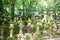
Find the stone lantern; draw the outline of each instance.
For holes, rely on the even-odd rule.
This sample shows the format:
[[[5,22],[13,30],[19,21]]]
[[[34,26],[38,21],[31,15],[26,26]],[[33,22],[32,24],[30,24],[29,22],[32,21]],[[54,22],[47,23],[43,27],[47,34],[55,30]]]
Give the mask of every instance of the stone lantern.
[[[18,40],[24,40],[24,36],[22,32],[22,29],[24,25],[23,26],[23,21],[21,17],[19,21],[18,20],[19,25],[19,29]]]
[[[27,23],[27,29],[28,31],[27,32],[29,33],[31,28],[32,24],[31,25],[32,22],[30,18],[28,18]]]
[[[11,23],[9,28],[10,30],[10,37],[13,37],[13,31],[14,25],[15,24]]]
[[[21,17],[19,21],[18,20],[19,26],[19,33],[22,33],[22,29],[24,25],[23,26],[23,21]]]
[[[49,12],[51,16],[52,14],[53,16],[53,12],[54,14],[52,7]]]
[[[45,9],[43,12],[43,17],[42,21],[47,21],[47,11]]]
[[[52,7],[49,12],[50,18],[50,19],[54,19],[53,18],[54,13]]]
[[[51,22],[54,22],[55,21],[53,17],[54,13],[52,7],[49,11],[49,16],[48,21],[51,25]]]
[[[40,19],[37,17],[36,18],[36,32],[39,32],[39,28],[42,24]]]
[[[36,32],[34,34],[34,40],[41,40],[40,28],[40,26],[42,26],[41,20],[37,17],[36,18]]]
[[[46,30],[47,26],[47,22],[44,22],[43,25],[43,35],[42,39],[44,40],[45,38],[45,40],[49,39],[49,32]]]
[[[28,18],[27,23],[27,33],[25,33],[25,40],[33,40],[32,37],[32,33],[31,35],[30,31],[32,24],[31,25],[32,22],[30,18]]]
[[[14,21],[10,20],[9,24],[10,22],[9,30],[10,28],[10,36],[6,39],[9,40],[15,40],[15,39],[13,35],[13,31],[14,25]]]

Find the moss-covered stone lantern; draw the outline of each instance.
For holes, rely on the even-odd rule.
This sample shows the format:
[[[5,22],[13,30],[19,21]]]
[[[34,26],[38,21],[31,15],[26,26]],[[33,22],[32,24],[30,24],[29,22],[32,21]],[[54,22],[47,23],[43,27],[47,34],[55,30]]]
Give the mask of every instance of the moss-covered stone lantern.
[[[28,18],[27,23],[27,33],[25,33],[25,39],[28,40],[32,40],[32,33],[31,35],[30,31],[32,24],[31,25],[32,22],[30,18]]]
[[[35,22],[36,20],[36,32],[34,34],[34,40],[41,40],[41,36],[42,37],[40,33],[40,27],[42,26],[42,22],[37,16]]]
[[[14,40],[13,31],[14,25],[14,21],[10,21],[9,24],[10,22],[9,30],[10,28],[10,36],[6,39],[9,40]]]
[[[19,25],[19,29],[18,40],[24,40],[24,36],[22,32],[22,29],[24,25],[23,26],[23,21],[21,17],[19,21],[18,20]]]

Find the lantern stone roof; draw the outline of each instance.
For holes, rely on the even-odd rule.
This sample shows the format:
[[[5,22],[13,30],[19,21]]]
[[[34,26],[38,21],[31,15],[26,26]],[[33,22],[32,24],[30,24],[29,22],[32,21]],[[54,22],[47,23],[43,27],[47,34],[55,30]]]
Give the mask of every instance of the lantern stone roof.
[[[30,22],[32,22],[30,18],[28,18],[27,23]]]

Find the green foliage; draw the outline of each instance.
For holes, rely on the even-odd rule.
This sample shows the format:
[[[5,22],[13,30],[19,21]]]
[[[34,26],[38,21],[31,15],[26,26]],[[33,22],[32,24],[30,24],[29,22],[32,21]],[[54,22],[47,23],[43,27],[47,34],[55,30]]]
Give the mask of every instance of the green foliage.
[[[14,37],[8,37],[7,40],[14,40]]]
[[[37,39],[41,38],[43,37],[39,34],[36,34],[35,39],[35,40],[39,40]]]
[[[6,17],[11,17],[11,8],[13,7],[11,5],[13,5],[11,4],[12,1],[14,3],[14,11],[15,11],[15,14],[13,14],[17,16],[17,14],[20,14],[18,13],[19,9],[22,9],[22,11],[25,11],[23,12],[26,17],[29,17],[27,16],[29,12],[29,13],[33,15],[33,14],[35,11],[38,11],[39,14],[41,14],[43,9],[45,8],[45,6],[42,6],[47,3],[49,5],[47,6],[47,10],[49,10],[50,7],[50,4],[51,3],[50,0],[37,0],[37,1],[36,0],[24,0],[22,1],[22,0],[17,0],[17,1],[16,0],[2,0],[1,2],[3,3],[1,4],[2,5],[1,8],[4,8],[2,9],[3,10],[3,15],[6,15],[4,17],[6,16]],[[59,14],[60,13],[60,8],[59,8],[60,7],[60,1],[59,0],[53,0],[53,7],[56,14]],[[27,10],[28,10],[28,13],[27,13]],[[45,2],[47,2],[45,3]],[[39,9],[37,10],[37,9]],[[52,0],[51,0],[52,1]],[[8,10],[7,10],[8,9]],[[8,15],[8,16],[7,15]]]
[[[5,29],[9,27],[6,25],[0,25],[1,30],[2,29]]]
[[[13,31],[14,29],[13,34],[15,34],[19,32],[19,30],[18,26],[14,26],[14,27]]]
[[[34,25],[31,29],[30,31],[32,32],[36,32],[36,25]]]
[[[0,40],[3,40],[1,37]]]
[[[30,40],[30,36],[28,34],[26,37],[26,40]]]
[[[10,25],[8,23],[15,23],[12,21],[9,22],[10,19],[11,19],[11,15],[12,15],[11,12],[12,11],[11,8],[12,8],[12,5],[11,2],[13,2],[14,3],[14,7],[13,8],[14,8],[14,17],[16,16],[17,17],[17,15],[19,14],[18,12],[19,12],[19,9],[21,9],[24,15],[23,16],[26,19],[28,18],[28,14],[32,14],[32,16],[36,14],[35,12],[37,11],[39,14],[42,14],[42,12],[45,7],[48,10],[51,8],[51,3],[50,0],[18,0],[16,1],[16,0],[0,0],[0,8],[2,12],[2,15],[1,15],[2,17],[1,17],[1,20],[3,18],[6,17],[7,20],[6,20],[6,22],[4,20],[2,20],[0,23],[2,24],[3,23],[3,25],[2,26],[0,26],[0,28],[2,28],[2,29],[6,29],[6,31],[5,31],[5,35],[10,33],[8,33],[10,31],[7,29],[8,28],[8,26],[4,25],[5,23],[7,23],[7,25]],[[53,1],[53,5],[52,8],[53,8],[56,15],[60,14],[60,0],[52,0]],[[16,26],[14,27],[14,35],[15,33],[18,33],[18,30],[19,30],[18,26]],[[31,33],[32,31],[35,32],[36,31],[36,24],[35,23],[33,28],[31,28]],[[46,28],[47,30],[50,26],[48,23],[45,22],[42,22],[46,24],[47,26],[49,26],[49,27]],[[40,26],[40,31],[43,31],[43,26]],[[23,32],[25,32],[28,31],[25,28],[23,28]],[[22,20],[19,20],[18,23],[22,23],[23,21]],[[28,22],[33,22],[29,19],[29,20],[27,20],[27,24]],[[36,20],[36,22],[41,22],[39,19]],[[8,40],[13,40],[13,38],[8,38]],[[49,5],[47,7],[45,6],[46,3]],[[52,21],[54,21],[54,19]],[[24,21],[26,21],[25,19]],[[2,22],[2,21],[4,21],[4,22]],[[46,3],[43,2],[46,2]],[[35,22],[35,21],[33,20]],[[8,23],[7,22],[8,22]],[[8,31],[7,31],[8,30]]]
[[[13,29],[15,27],[10,26],[9,29]]]

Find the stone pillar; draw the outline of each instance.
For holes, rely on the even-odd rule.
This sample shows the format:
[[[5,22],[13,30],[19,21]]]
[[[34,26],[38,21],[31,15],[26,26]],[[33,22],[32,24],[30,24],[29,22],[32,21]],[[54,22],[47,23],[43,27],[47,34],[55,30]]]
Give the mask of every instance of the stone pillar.
[[[30,33],[31,23],[28,23],[27,26],[27,32]]]
[[[13,37],[13,29],[10,29],[10,37]]]
[[[1,36],[0,36],[2,40],[4,36],[3,37],[3,32],[4,32],[2,28],[1,31]]]
[[[39,30],[40,22],[37,22],[36,26],[37,24],[36,31],[38,34],[39,32]]]
[[[10,37],[13,37],[13,30],[14,24],[10,24],[10,28],[9,26],[10,30]]]
[[[22,33],[23,24],[21,22],[19,25],[19,34]]]

